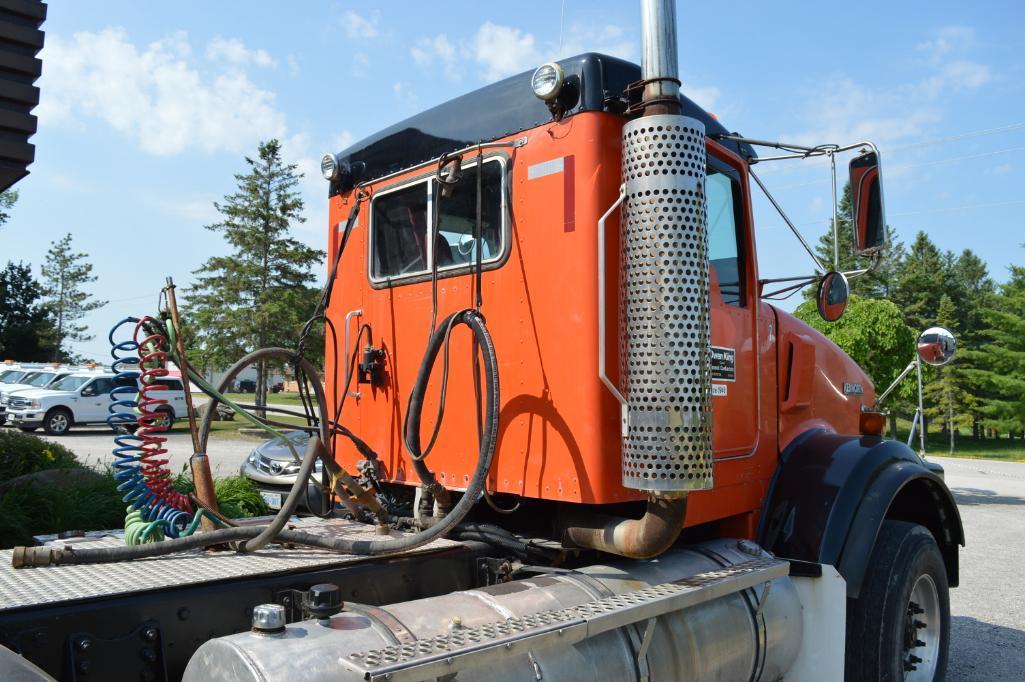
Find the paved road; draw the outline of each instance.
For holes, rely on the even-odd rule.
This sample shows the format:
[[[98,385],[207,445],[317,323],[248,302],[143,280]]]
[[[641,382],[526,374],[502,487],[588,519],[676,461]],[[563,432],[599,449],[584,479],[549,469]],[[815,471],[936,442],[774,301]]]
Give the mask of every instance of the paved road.
[[[111,451],[113,444],[111,431],[106,426],[97,428],[77,427],[64,436],[47,436],[39,432],[40,437],[62,444],[76,454],[81,461],[93,466],[114,463]],[[209,442],[208,454],[215,477],[231,475],[236,474],[242,462],[259,440],[250,440],[219,438],[212,436]],[[172,472],[178,472],[186,465],[193,451],[190,436],[186,433],[173,433],[168,436],[169,468]]]
[[[968,543],[961,553],[960,586],[951,591],[952,635],[948,680],[1025,680],[1025,540],[1025,463],[1016,463],[929,457],[945,466],[947,482],[958,502]]]

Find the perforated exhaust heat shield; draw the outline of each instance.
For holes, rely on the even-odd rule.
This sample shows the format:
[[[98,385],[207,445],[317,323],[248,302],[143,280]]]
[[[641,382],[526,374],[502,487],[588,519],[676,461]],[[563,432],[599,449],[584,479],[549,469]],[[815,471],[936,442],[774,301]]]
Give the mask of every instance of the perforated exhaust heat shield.
[[[709,354],[710,334],[708,245],[705,188],[705,131],[702,123],[688,116],[648,115],[628,122],[623,129],[623,179],[627,188],[623,213],[621,293],[623,366],[627,392],[627,429],[623,445],[622,472],[624,487],[660,493],[707,489],[713,486],[712,451],[712,425]]]

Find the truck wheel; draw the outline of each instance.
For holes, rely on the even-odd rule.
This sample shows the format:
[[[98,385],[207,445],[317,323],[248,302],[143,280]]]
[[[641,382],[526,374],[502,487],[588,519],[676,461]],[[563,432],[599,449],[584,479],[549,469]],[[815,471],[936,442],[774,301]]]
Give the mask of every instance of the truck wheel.
[[[944,562],[932,534],[921,525],[899,521],[885,521],[878,535],[858,599],[848,600],[846,657],[846,680],[861,682],[881,680],[893,681],[900,680],[928,681],[944,679],[948,657],[950,622],[948,583]]]
[[[168,429],[173,428],[175,417],[172,409],[168,407],[163,407],[156,410],[162,417],[157,423],[164,426]]]
[[[68,432],[73,422],[71,413],[65,408],[58,407],[50,410],[43,419],[43,427],[45,432],[50,435],[63,435]]]

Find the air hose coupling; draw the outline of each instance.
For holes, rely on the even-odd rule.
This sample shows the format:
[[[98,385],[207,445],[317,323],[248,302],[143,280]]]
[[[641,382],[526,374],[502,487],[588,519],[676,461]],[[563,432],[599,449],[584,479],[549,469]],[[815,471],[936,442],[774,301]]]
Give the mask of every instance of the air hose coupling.
[[[74,563],[70,560],[73,550],[69,547],[62,548],[47,546],[25,547],[14,547],[12,558],[12,564],[15,569],[48,566],[53,564]]]

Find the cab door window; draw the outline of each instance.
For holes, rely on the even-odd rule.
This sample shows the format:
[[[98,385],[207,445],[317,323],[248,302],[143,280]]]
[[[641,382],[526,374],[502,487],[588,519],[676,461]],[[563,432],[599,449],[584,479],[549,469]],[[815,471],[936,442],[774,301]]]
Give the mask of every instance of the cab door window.
[[[743,254],[741,236],[742,218],[740,197],[741,191],[739,182],[730,172],[713,167],[707,169],[706,194],[710,266],[716,273],[720,293],[726,304],[743,307],[745,298]]]
[[[479,247],[483,266],[496,263],[505,253],[504,220],[505,213],[504,190],[505,165],[501,158],[485,159],[482,171],[482,205],[481,244],[477,245],[474,235],[476,223],[476,163],[462,168],[462,178],[452,189],[450,196],[442,197],[433,174],[409,185],[378,193],[372,201],[370,227],[370,277],[375,282],[409,279],[421,279],[431,271],[432,262],[436,260],[438,269],[443,275],[452,270],[464,270],[476,262]],[[438,235],[434,245],[429,244],[435,205],[439,214]]]

